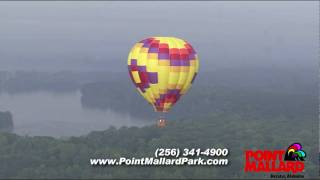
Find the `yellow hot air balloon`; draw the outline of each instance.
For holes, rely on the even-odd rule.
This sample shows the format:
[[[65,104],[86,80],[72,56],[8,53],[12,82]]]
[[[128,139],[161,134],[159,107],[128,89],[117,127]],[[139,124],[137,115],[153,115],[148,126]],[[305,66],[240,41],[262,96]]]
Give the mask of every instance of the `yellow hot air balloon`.
[[[150,37],[135,44],[131,50],[128,57],[128,66],[129,74],[139,93],[151,104],[156,112],[168,112],[173,105],[178,101],[180,97],[186,93],[191,86],[197,74],[199,66],[198,56],[192,46],[184,40],[173,37]]]

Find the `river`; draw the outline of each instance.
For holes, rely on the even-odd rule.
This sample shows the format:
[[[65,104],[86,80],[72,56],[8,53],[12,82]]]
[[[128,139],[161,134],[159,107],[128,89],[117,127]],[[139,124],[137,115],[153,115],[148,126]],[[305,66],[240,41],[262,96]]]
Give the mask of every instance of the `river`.
[[[0,111],[9,111],[13,114],[14,128],[14,132],[21,135],[38,136],[44,136],[63,137],[84,135],[92,131],[99,130],[104,130],[112,126],[116,127],[127,126],[136,126],[138,127],[150,124],[153,122],[134,118],[126,114],[117,113],[111,110],[107,110],[89,109],[82,107],[80,100],[81,94],[80,92],[61,93],[41,92],[33,92],[31,93],[10,94],[4,93],[0,94]]]

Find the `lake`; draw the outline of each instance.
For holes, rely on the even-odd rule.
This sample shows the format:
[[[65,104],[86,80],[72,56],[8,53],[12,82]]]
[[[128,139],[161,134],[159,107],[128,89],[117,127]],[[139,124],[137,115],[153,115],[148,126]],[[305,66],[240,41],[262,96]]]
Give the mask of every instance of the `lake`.
[[[21,135],[39,136],[50,136],[59,137],[84,135],[92,131],[99,130],[104,130],[112,126],[116,127],[127,126],[135,126],[139,127],[153,123],[155,122],[131,117],[127,114],[122,114],[109,110],[88,109],[82,106],[80,101],[81,93],[77,91],[78,92],[62,93],[40,92],[14,94],[0,93],[0,111],[9,111],[13,114],[14,128],[14,132]]]

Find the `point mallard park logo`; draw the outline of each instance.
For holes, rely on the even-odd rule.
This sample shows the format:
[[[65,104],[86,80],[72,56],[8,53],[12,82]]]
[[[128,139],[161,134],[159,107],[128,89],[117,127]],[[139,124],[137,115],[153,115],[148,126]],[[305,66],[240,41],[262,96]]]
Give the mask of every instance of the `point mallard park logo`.
[[[299,172],[303,172],[304,168],[304,161],[306,157],[306,153],[302,149],[302,145],[299,143],[293,143],[285,150],[245,150],[245,172],[285,172],[294,174]]]

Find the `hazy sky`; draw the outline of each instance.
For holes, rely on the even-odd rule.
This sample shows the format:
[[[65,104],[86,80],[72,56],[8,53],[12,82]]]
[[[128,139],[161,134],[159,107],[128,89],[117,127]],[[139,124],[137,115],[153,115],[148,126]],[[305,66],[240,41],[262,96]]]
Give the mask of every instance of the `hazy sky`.
[[[105,70],[122,71],[126,70],[126,59],[131,46],[136,42],[146,37],[153,36],[176,36],[187,40],[194,46],[200,57],[200,68],[211,70],[219,68],[255,66],[266,67],[317,67],[319,42],[319,2],[314,1],[304,2],[278,2],[271,1],[267,2],[116,2],[0,2],[0,70],[34,69],[39,70],[59,70],[63,69],[86,70]]]

